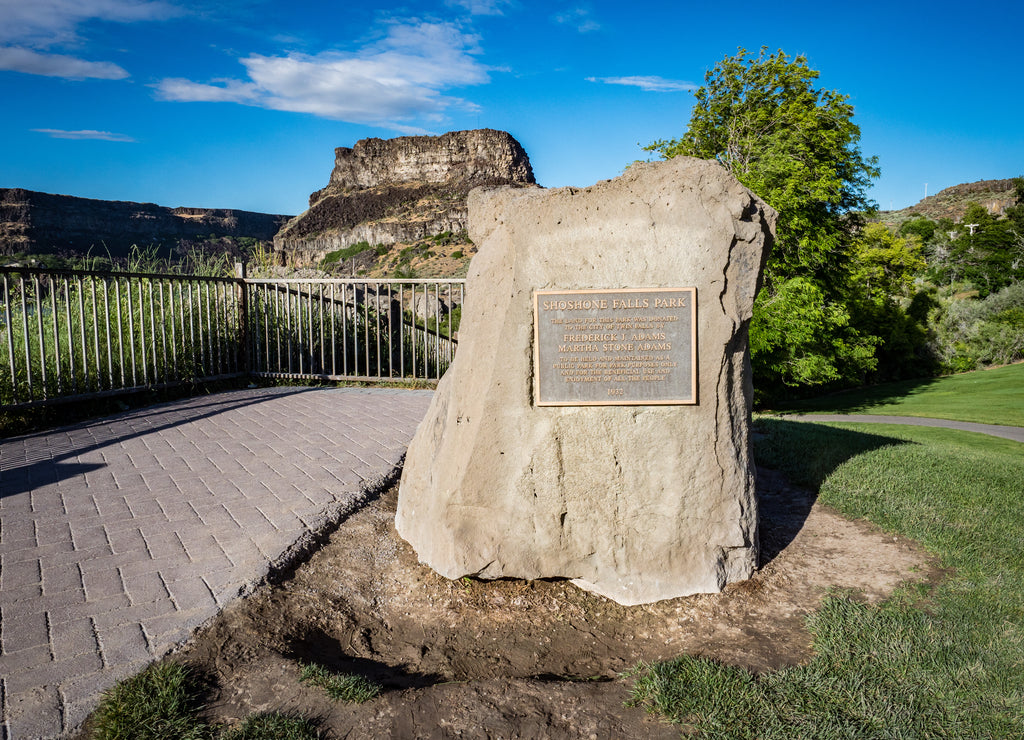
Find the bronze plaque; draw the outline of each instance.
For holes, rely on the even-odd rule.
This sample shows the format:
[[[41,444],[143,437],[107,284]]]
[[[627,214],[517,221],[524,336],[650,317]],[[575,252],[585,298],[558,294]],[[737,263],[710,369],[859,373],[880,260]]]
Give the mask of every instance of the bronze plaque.
[[[534,293],[535,370],[534,396],[536,406],[614,405],[663,405],[696,404],[696,287],[684,288],[646,288],[611,290],[539,290]]]

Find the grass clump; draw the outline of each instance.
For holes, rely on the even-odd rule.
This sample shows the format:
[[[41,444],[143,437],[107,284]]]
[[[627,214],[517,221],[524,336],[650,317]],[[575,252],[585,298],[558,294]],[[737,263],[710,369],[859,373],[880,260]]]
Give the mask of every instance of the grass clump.
[[[320,264],[325,266],[346,261],[363,252],[374,249],[367,241],[360,241],[345,248],[333,251],[324,256]]]
[[[221,740],[320,740],[323,736],[314,723],[307,719],[277,712],[249,716],[241,725],[226,732],[221,736]]]
[[[168,662],[152,665],[142,672],[117,684],[105,692],[94,717],[93,736],[94,740],[120,740],[129,738],[135,740],[206,740],[213,737],[211,728],[197,718],[203,684],[192,670],[183,665]]]
[[[304,664],[301,669],[300,680],[305,683],[321,688],[333,699],[353,703],[363,703],[378,696],[382,687],[363,676],[334,672],[324,666],[317,664]]]
[[[760,420],[763,436],[755,450],[759,463],[785,471],[792,481],[819,491],[819,500],[852,518],[864,518],[918,541],[951,571],[941,585],[910,585],[879,605],[862,604],[849,595],[832,594],[808,621],[816,654],[810,663],[757,677],[741,669],[690,656],[637,668],[632,700],[706,736],[725,738],[960,738],[1024,738],[1024,536],[1024,497],[1024,446],[1011,441],[942,429],[872,425],[826,425]]]

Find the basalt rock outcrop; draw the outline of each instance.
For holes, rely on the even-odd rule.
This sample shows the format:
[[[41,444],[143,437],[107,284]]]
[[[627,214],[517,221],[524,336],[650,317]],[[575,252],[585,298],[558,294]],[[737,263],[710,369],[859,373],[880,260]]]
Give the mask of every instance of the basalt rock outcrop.
[[[102,256],[108,252],[115,257],[125,256],[133,245],[143,247],[153,245],[169,250],[185,242],[201,242],[213,237],[247,238],[270,242],[288,216],[236,210],[181,207],[170,208],[148,203],[110,201],[44,193],[17,188],[0,188],[0,255],[19,254],[85,253],[91,251]]]
[[[716,163],[680,157],[663,163],[634,165],[621,177],[586,188],[474,190],[469,197],[470,235],[481,248],[470,266],[457,355],[439,385],[406,455],[395,525],[423,561],[448,578],[566,578],[624,604],[644,603],[700,592],[713,592],[751,575],[757,563],[757,513],[750,445],[751,384],[747,328],[772,237],[777,214]],[[696,295],[696,402],[691,405],[539,405],[535,399],[534,291],[599,291],[693,287]],[[568,336],[557,354],[583,352],[602,360],[601,339]],[[591,301],[580,301],[578,317],[587,317]],[[572,341],[596,342],[574,349]]]
[[[521,144],[504,131],[484,129],[447,133],[440,136],[409,136],[385,140],[373,138],[358,141],[353,148],[342,147],[335,149],[335,163],[328,186],[311,194],[309,210],[285,224],[274,240],[274,250],[281,261],[297,265],[314,263],[329,253],[363,242],[373,245],[408,243],[439,234],[464,232],[467,227],[467,195],[475,186],[534,185],[535,181],[529,159]]]
[[[897,226],[913,216],[922,216],[935,220],[947,218],[955,222],[961,221],[969,204],[973,202],[981,205],[991,214],[998,217],[1004,215],[1007,208],[1016,204],[1015,179],[993,179],[955,185],[944,189],[933,195],[927,196],[916,204],[907,208],[893,211],[879,211],[879,218],[882,222]]]

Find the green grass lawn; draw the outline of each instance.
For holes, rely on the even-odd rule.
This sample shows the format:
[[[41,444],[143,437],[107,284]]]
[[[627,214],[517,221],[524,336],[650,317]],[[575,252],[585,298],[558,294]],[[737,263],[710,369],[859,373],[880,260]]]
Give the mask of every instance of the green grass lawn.
[[[912,537],[935,555],[950,572],[939,585],[906,587],[881,605],[867,606],[845,594],[833,594],[807,622],[817,653],[809,664],[759,676],[701,658],[686,657],[637,669],[634,700],[709,738],[1024,738],[1024,495],[1024,444],[952,430],[867,424],[818,424],[764,418],[757,423],[764,435],[755,449],[759,462],[785,472],[793,482],[819,491],[820,500],[852,518],[867,518],[889,531]]]
[[[915,416],[1024,427],[1024,362],[1012,365],[933,379],[892,383],[844,392],[790,404],[774,410],[810,413],[843,413]]]

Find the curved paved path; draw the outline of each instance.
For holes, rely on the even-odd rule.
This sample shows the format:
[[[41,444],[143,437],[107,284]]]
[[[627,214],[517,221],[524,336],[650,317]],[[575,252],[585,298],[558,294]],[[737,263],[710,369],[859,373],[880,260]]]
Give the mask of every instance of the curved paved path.
[[[6,740],[60,737],[76,729],[98,702],[100,692],[175,647],[232,600],[252,589],[258,582],[392,477],[419,422],[426,413],[431,390],[270,388],[229,392],[170,403],[40,434],[0,440],[0,735]]]
[[[920,426],[939,427],[980,433],[1004,438],[1024,443],[1024,427],[993,425],[932,418],[896,416],[870,415],[871,414],[854,415],[805,414],[787,415],[779,417],[785,419],[804,421],[843,422],[875,423]]]

